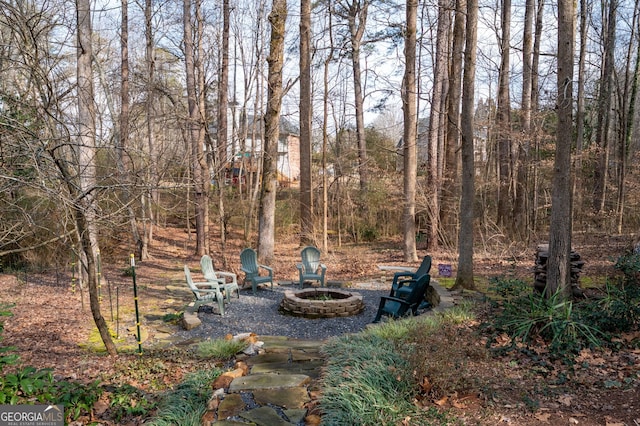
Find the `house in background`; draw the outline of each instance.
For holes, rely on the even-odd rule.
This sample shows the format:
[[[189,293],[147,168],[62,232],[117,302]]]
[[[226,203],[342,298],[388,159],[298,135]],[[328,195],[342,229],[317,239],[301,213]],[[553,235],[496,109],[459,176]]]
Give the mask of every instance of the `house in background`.
[[[475,110],[474,123],[474,158],[476,169],[476,174],[479,174],[483,166],[488,160],[487,148],[489,136],[489,122],[495,107],[494,102],[490,99],[486,100],[480,99]],[[429,118],[423,118],[418,120],[417,143],[416,141],[418,168],[419,170],[428,167],[429,151]],[[396,145],[397,158],[396,171],[403,171],[404,167],[403,153],[404,141],[402,137]]]
[[[257,172],[262,160],[263,148],[264,122],[261,117],[249,116],[247,120],[247,135],[242,146],[238,146],[237,141],[234,146],[228,146],[228,155],[234,159],[228,162],[225,173],[227,184],[245,183],[245,174]],[[280,117],[279,139],[277,146],[277,155],[276,164],[277,178],[280,185],[285,186],[298,185],[300,177],[300,141],[299,130],[296,125],[286,118]],[[210,133],[215,135],[215,127],[210,129]]]

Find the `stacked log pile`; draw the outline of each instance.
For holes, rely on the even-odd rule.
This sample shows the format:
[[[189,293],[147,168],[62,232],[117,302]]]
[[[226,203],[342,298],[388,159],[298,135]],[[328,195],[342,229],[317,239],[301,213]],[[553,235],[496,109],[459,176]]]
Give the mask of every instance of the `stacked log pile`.
[[[543,293],[546,286],[547,276],[547,263],[549,256],[549,248],[548,244],[541,244],[537,246],[536,254],[535,267],[534,271],[535,277],[534,286],[536,291]],[[578,296],[582,295],[582,291],[579,286],[579,280],[582,269],[585,263],[579,254],[571,249],[570,256],[571,269],[570,274],[572,292],[574,296]]]

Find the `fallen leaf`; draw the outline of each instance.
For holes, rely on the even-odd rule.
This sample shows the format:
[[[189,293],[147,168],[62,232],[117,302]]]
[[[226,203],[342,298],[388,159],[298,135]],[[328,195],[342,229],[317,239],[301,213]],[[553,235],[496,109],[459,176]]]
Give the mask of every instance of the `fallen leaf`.
[[[570,406],[572,402],[573,397],[570,395],[563,395],[558,398],[558,402],[566,406]]]
[[[539,413],[535,415],[536,419],[542,422],[547,423],[552,414],[549,413]]]
[[[625,424],[624,422],[620,422],[608,416],[606,416],[605,419],[605,426],[625,426]]]
[[[422,392],[427,393],[431,391],[432,387],[432,385],[429,379],[425,376],[423,379],[421,384],[420,385]]]
[[[434,402],[437,405],[442,406],[446,405],[448,401],[448,397],[446,396]]]

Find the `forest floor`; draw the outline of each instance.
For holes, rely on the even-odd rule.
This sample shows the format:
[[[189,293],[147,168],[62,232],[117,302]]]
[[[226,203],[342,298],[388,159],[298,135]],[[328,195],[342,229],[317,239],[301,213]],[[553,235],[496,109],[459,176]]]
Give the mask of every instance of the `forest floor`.
[[[1,346],[14,346],[22,365],[53,369],[56,377],[90,383],[95,380],[118,384],[127,383],[151,391],[178,383],[188,371],[204,367],[202,362],[181,353],[179,346],[171,349],[169,355],[152,345],[161,335],[169,336],[176,325],[167,324],[144,337],[145,356],[135,355],[135,327],[132,278],[123,273],[129,265],[128,253],[103,248],[103,281],[109,285],[101,290],[104,296],[102,311],[108,322],[116,309],[118,345],[129,345],[114,359],[94,350],[99,345],[86,292],[73,288],[69,268],[35,274],[0,275],[0,301],[13,305],[12,316],[5,318]],[[606,351],[585,351],[571,370],[550,361],[545,367],[545,350],[528,358],[522,353],[493,358],[484,371],[477,371],[478,380],[496,381],[496,367],[505,374],[489,395],[480,385],[475,391],[474,403],[449,406],[467,424],[490,425],[577,425],[640,426],[640,350]],[[168,286],[184,286],[182,267],[184,263],[199,269],[199,258],[194,255],[194,240],[182,229],[157,229],[150,259],[137,262],[135,273],[143,324],[181,310],[186,302],[167,291]],[[405,265],[399,240],[338,247],[334,242],[323,258],[328,267],[329,279],[348,283],[382,279],[379,265]],[[573,247],[586,263],[582,275],[582,284],[596,287],[615,274],[613,263],[631,245],[632,237],[597,235],[574,235]],[[527,245],[503,247],[490,253],[477,252],[474,258],[474,273],[480,282],[495,276],[515,276],[530,280],[533,276],[536,243]],[[277,280],[295,280],[300,247],[296,240],[284,242],[279,237],[273,266]],[[217,268],[239,273],[239,253],[243,245],[240,238],[228,240],[225,257],[214,249],[212,255]],[[437,280],[437,264],[451,264],[455,267],[457,260],[455,253],[439,251],[431,254],[434,263],[433,276]],[[468,335],[471,340],[478,337],[478,330],[471,329]],[[637,333],[623,337],[630,340],[640,337]],[[135,424],[139,420],[133,419],[127,424]],[[420,249],[419,256],[428,254]],[[97,424],[116,424],[105,421]]]

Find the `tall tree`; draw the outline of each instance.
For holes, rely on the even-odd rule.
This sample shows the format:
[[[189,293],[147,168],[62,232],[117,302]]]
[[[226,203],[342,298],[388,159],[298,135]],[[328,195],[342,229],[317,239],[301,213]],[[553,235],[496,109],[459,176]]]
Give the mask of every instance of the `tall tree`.
[[[157,183],[158,176],[156,163],[156,144],[154,120],[155,116],[154,110],[155,102],[155,62],[153,28],[152,17],[152,0],[145,0],[144,14],[145,16],[145,54],[146,76],[146,100],[145,105],[147,138],[148,172],[147,181],[148,189],[142,197],[142,203],[143,219],[142,223],[143,229],[143,234],[141,254],[141,259],[147,259],[149,255],[148,252],[148,245],[153,239],[153,224],[155,217],[154,208],[158,198]]]
[[[109,354],[113,356],[117,353],[105,320],[101,313],[98,290],[99,282],[96,265],[96,261],[99,251],[97,223],[97,203],[95,198],[97,189],[96,172],[96,145],[95,136],[96,132],[92,61],[92,29],[90,0],[76,0],[77,22],[77,88],[78,110],[78,134],[76,150],[79,182],[78,190],[70,179],[66,179],[69,188],[76,197],[76,202],[74,211],[77,228],[80,236],[80,243],[86,257],[86,267],[90,300],[90,306],[93,318],[102,340]]]
[[[342,18],[347,20],[349,30],[350,54],[352,63],[352,67],[354,88],[354,101],[356,125],[356,135],[358,150],[358,160],[361,192],[365,193],[369,185],[368,165],[365,133],[364,116],[364,99],[361,64],[361,52],[363,39],[366,27],[370,0],[340,0],[336,9],[336,13]]]
[[[573,132],[572,112],[573,108],[573,72],[575,25],[574,2],[570,0],[558,0],[558,30],[557,101],[556,108],[558,121],[552,189],[552,201],[549,236],[549,257],[547,265],[547,282],[545,294],[548,298],[557,293],[565,297],[570,296],[570,262],[572,222],[571,151]]]
[[[123,185],[124,189],[124,199],[132,233],[132,237],[135,249],[135,254],[138,259],[142,259],[147,257],[148,253],[145,254],[145,244],[138,229],[138,224],[133,206],[132,205],[133,198],[129,183],[129,165],[126,159],[126,151],[129,144],[130,103],[129,60],[128,13],[128,0],[121,0],[121,28],[120,39],[121,45],[120,102],[121,106],[118,130],[118,134],[116,138],[116,160],[118,170],[121,180],[127,180],[127,183]]]
[[[193,183],[196,226],[196,248],[195,253],[200,256],[206,254],[208,241],[207,228],[208,189],[209,181],[206,176],[208,169],[204,154],[203,141],[204,143],[203,111],[200,111],[200,105],[196,72],[197,67],[195,53],[192,14],[192,5],[191,0],[184,0],[183,21],[184,41],[188,112],[188,130],[187,135],[189,139],[191,151],[191,167]],[[197,0],[196,6],[200,6]],[[196,15],[200,14],[197,10]]]
[[[461,121],[462,125],[462,177],[461,186],[459,248],[458,269],[454,288],[475,289],[473,269],[473,247],[475,186],[474,177],[475,172],[474,157],[474,102],[477,36],[478,4],[477,0],[467,0],[466,40],[464,58],[462,105]]]
[[[311,80],[311,0],[301,0],[300,33],[300,102],[299,106],[300,116],[300,223],[301,227],[300,240],[300,245],[307,245],[313,240],[312,200],[311,151],[311,133],[312,111]]]
[[[576,124],[576,153],[574,189],[574,200],[576,206],[582,206],[582,177],[583,152],[585,144],[585,88],[586,78],[585,73],[587,58],[588,27],[587,22],[589,13],[587,9],[588,0],[580,0],[580,10],[579,14],[580,24],[580,38],[578,62],[577,89]]]
[[[610,0],[608,6],[608,14],[602,36],[604,59],[600,82],[600,89],[598,100],[596,135],[596,164],[594,169],[593,194],[593,208],[595,212],[600,212],[604,209],[606,198],[607,171],[609,166],[610,148],[610,133],[612,93],[615,63],[614,58],[617,8],[617,0]]]
[[[404,240],[404,261],[417,261],[415,229],[417,162],[416,146],[417,142],[417,95],[416,72],[417,16],[418,0],[406,0],[406,8],[405,53],[405,68],[402,91],[402,101],[404,118],[403,147],[404,159],[403,181],[404,189],[404,207],[403,218]]]
[[[445,97],[447,85],[447,70],[449,54],[450,34],[450,24],[451,16],[449,0],[440,0],[438,7],[438,22],[437,27],[434,78],[431,103],[428,135],[429,143],[428,173],[429,215],[428,248],[432,251],[438,247],[440,201],[441,175],[439,166],[441,162],[442,152],[442,141],[446,127],[446,101]]]
[[[497,217],[497,223],[502,226],[512,225],[512,214],[513,210],[511,199],[512,195],[511,184],[513,177],[510,126],[511,119],[510,94],[509,86],[510,80],[510,37],[511,15],[511,0],[502,0],[501,17],[501,29],[500,50],[501,60],[499,74],[498,99],[496,115],[496,123],[498,130],[498,147],[499,183]]]
[[[265,118],[265,134],[263,160],[263,172],[260,196],[259,217],[259,232],[258,253],[263,262],[268,264],[273,260],[275,240],[275,206],[277,183],[276,171],[277,151],[279,136],[279,123],[283,92],[283,75],[285,26],[287,15],[287,5],[286,0],[273,0],[269,20],[271,27],[270,47],[268,59],[268,83],[267,104]]]
[[[449,82],[447,100],[447,125],[445,149],[445,168],[442,187],[441,218],[441,223],[444,230],[443,235],[454,235],[457,227],[459,191],[458,180],[458,165],[460,137],[460,109],[462,78],[462,64],[465,32],[466,6],[466,0],[455,0],[455,18],[453,32],[451,63],[449,69]],[[452,243],[450,240],[445,242]]]
[[[525,11],[522,50],[523,75],[522,80],[521,111],[521,136],[517,145],[515,190],[513,214],[514,229],[514,235],[519,235],[521,239],[528,235],[528,218],[526,206],[527,201],[528,155],[532,138],[530,137],[531,127],[532,60],[533,46],[533,20],[535,12],[535,0],[525,0]]]
[[[622,228],[624,219],[626,184],[629,148],[632,141],[632,131],[634,127],[636,102],[638,86],[638,76],[640,72],[640,43],[636,42],[636,46],[631,40],[627,49],[625,70],[622,88],[622,93],[618,96],[620,100],[619,116],[620,126],[618,145],[617,192],[616,208],[617,220],[617,233],[623,233]],[[632,18],[630,40],[636,39],[636,26],[639,20],[640,4],[636,3]],[[636,51],[635,64],[633,72],[631,70],[633,59],[633,54],[634,46]]]
[[[215,170],[217,174],[218,190],[218,211],[220,222],[220,236],[221,252],[223,255],[223,263],[225,263],[227,223],[224,193],[225,171],[227,167],[227,148],[228,122],[227,118],[228,106],[229,64],[230,11],[229,0],[223,0],[222,5],[223,28],[221,38],[218,97],[217,122],[217,146],[216,153]],[[231,163],[232,173],[235,166],[232,158]]]

